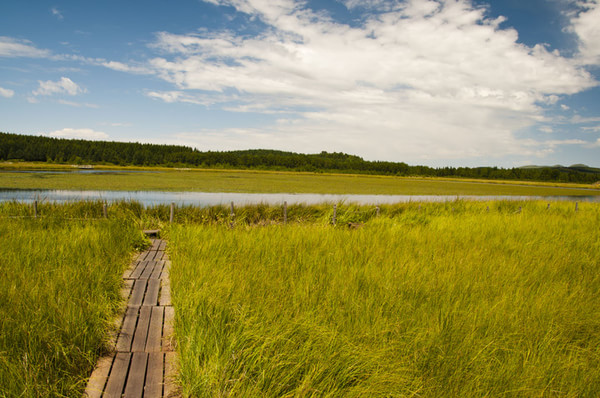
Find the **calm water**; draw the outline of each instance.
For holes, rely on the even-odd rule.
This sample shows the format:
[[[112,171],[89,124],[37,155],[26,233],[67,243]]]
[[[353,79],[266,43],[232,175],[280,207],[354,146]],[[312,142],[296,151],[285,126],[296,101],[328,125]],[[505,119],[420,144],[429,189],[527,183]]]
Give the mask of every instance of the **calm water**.
[[[13,189],[9,190],[0,190],[0,201],[9,201],[32,202],[36,199],[40,201],[61,202],[85,200],[95,200],[116,201],[124,200],[137,201],[146,206],[174,203],[178,205],[212,206],[234,202],[236,205],[261,204],[281,205],[284,201],[290,204],[303,204],[336,203],[340,202],[362,204],[386,204],[412,202],[436,202],[453,201],[457,199],[482,201],[495,200],[537,200],[560,201],[600,202],[600,196],[470,196],[442,195],[438,196],[428,195],[352,195],[276,193],[272,194],[252,193],[224,193],[190,192],[140,191],[89,191],[67,190],[23,190]]]
[[[134,173],[160,173],[160,171],[144,170],[122,170],[100,169],[58,169],[54,170],[50,169],[46,169],[44,170],[0,170],[0,173],[16,173],[39,174],[111,174]]]

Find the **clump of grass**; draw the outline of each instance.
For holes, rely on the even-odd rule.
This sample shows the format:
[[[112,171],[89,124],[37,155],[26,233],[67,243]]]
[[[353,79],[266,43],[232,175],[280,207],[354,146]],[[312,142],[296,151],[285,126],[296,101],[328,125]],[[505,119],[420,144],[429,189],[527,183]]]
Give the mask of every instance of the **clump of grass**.
[[[382,206],[380,217],[362,218],[359,207],[348,213],[366,223],[361,229],[333,228],[325,223],[299,223],[264,227],[216,225],[175,225],[168,231],[173,268],[171,272],[184,394],[191,396],[429,396],[594,396],[600,389],[600,206],[592,204],[580,205],[577,213],[572,203],[526,203],[498,202],[482,203],[458,202],[437,204]]]
[[[0,396],[48,397],[63,396],[80,396],[98,355],[102,353],[113,318],[120,303],[119,290],[122,284],[121,274],[131,261],[131,254],[134,248],[144,245],[144,239],[130,218],[113,215],[112,219],[91,221],[65,220],[65,214],[81,216],[95,214],[95,209],[89,204],[80,203],[52,208],[54,216],[35,219],[0,218],[0,349]],[[18,210],[26,214],[28,207],[13,203],[0,205],[0,214],[11,214]],[[50,208],[39,209],[48,215]]]

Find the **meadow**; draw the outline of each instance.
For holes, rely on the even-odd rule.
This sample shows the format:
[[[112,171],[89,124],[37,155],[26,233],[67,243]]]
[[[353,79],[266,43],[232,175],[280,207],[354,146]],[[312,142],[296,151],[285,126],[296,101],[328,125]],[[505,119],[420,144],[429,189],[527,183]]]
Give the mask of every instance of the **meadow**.
[[[96,219],[101,213],[101,203],[76,203],[65,205],[42,204],[40,208],[43,218],[26,218],[31,208],[15,203],[1,203],[0,208],[0,376],[0,397],[72,397],[81,395],[98,356],[104,352],[115,316],[123,301],[119,293],[122,284],[122,273],[131,263],[133,251],[147,243],[133,220],[125,211],[112,210],[110,219]]]
[[[423,195],[511,195],[534,196],[577,196],[600,195],[600,189],[591,185],[573,184],[451,179],[315,173],[260,171],[206,170],[199,169],[185,170],[176,170],[164,168],[135,168],[130,167],[119,169],[130,173],[107,174],[49,173],[12,173],[0,172],[0,188],[9,189],[114,190],[149,191],[247,192],[252,193],[301,193]],[[8,170],[14,168],[23,171],[30,167],[40,167],[33,164],[17,165],[3,165],[0,169]],[[45,171],[49,170],[45,164]]]
[[[315,212],[311,222],[249,222],[256,210],[246,210],[245,222],[231,226],[226,219],[211,222],[175,224],[166,229],[173,266],[171,276],[181,368],[180,377],[184,395],[199,397],[232,396],[257,397],[327,396],[368,397],[542,396],[593,397],[600,392],[600,206],[581,203],[577,212],[572,203],[547,204],[540,202],[498,202],[480,203],[459,201],[442,204],[408,204],[384,207],[379,217],[373,216],[370,208],[349,208],[341,212],[343,220],[333,227],[326,212]],[[348,228],[345,222],[353,218],[365,222],[358,228]]]

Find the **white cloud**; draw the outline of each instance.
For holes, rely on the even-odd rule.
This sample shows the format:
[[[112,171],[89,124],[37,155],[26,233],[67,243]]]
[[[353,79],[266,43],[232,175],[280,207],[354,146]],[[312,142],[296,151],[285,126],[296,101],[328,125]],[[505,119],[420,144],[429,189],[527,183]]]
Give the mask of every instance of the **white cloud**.
[[[32,93],[37,96],[42,95],[66,94],[73,96],[84,92],[86,91],[79,86],[70,79],[65,77],[61,77],[59,81],[54,82],[49,80],[50,81],[38,81],[40,87]]]
[[[65,19],[64,18],[60,10],[59,11],[56,7],[52,7],[54,8],[51,8],[51,12],[53,16],[57,17],[57,19],[61,20]]]
[[[561,104],[561,109],[566,111],[570,109],[570,107],[564,104]]]
[[[589,132],[593,132],[595,133],[600,132],[600,125],[595,125],[597,126],[591,126],[581,127],[582,130]]]
[[[52,54],[47,50],[37,49],[30,41],[3,36],[0,36],[0,57],[24,57],[39,58],[48,57]]]
[[[0,97],[10,98],[14,96],[14,91],[10,89],[7,89],[0,87]]]
[[[60,130],[53,131],[47,134],[48,136],[58,138],[71,138],[75,139],[96,140],[105,140],[109,138],[108,134],[90,129],[86,128],[80,129],[68,128],[64,128]]]
[[[97,64],[98,63],[103,66],[117,71],[133,73],[140,74],[146,74],[151,72],[148,69],[143,67],[137,66],[128,65],[124,63],[113,61],[109,61],[97,60]]]
[[[518,34],[515,30],[499,28],[503,18],[488,19],[485,9],[473,6],[470,0],[416,0],[401,2],[370,0],[365,3],[347,0],[346,6],[376,9],[361,25],[353,27],[335,22],[306,8],[304,3],[291,0],[209,0],[214,4],[232,6],[269,26],[262,34],[252,37],[240,37],[231,32],[202,32],[191,35],[179,35],[166,32],[159,33],[153,47],[162,53],[147,65],[161,78],[173,84],[176,90],[146,94],[167,102],[188,102],[220,105],[225,109],[243,112],[286,113],[286,121],[255,130],[231,130],[191,133],[187,135],[209,145],[213,136],[215,149],[256,146],[307,151],[340,150],[375,159],[401,160],[483,158],[513,155],[537,156],[540,152],[531,142],[517,139],[514,132],[529,128],[544,119],[544,106],[554,104],[563,96],[574,94],[596,85],[596,81],[577,61],[548,50],[543,44],[529,47],[517,42]],[[552,145],[537,142],[545,148],[552,149]]]
[[[99,108],[99,106],[95,104],[85,103],[81,103],[64,100],[60,99],[59,101],[58,99],[58,103],[65,105],[76,107],[82,107],[91,108],[95,108],[93,109]]]
[[[596,0],[583,0],[577,2],[581,11],[572,17],[570,31],[576,34],[579,40],[579,47],[581,62],[590,65],[600,65],[600,3]]]

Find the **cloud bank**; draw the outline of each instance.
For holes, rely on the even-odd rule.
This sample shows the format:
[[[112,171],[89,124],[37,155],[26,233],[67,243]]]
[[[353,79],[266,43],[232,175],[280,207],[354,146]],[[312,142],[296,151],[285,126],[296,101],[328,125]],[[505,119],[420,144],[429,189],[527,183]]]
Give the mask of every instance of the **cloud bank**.
[[[158,33],[153,48],[162,54],[149,62],[149,68],[177,90],[147,93],[151,97],[170,102],[182,101],[220,106],[231,111],[281,115],[276,122],[259,130],[235,129],[194,132],[182,134],[188,142],[195,140],[201,148],[218,149],[260,147],[307,151],[334,150],[359,154],[372,159],[411,160],[474,158],[483,159],[510,155],[543,156],[562,144],[573,145],[573,141],[534,142],[517,138],[516,133],[545,120],[544,107],[559,103],[561,98],[595,86],[597,82],[581,65],[582,57],[589,63],[597,62],[597,28],[591,21],[599,9],[594,1],[573,20],[573,28],[581,40],[581,59],[567,58],[541,44],[531,47],[519,43],[516,30],[500,28],[504,18],[489,19],[484,8],[476,7],[468,0],[417,0],[402,2],[346,0],[346,6],[376,9],[356,27],[337,22],[323,13],[306,8],[303,3],[290,0],[208,0],[213,4],[233,7],[253,20],[259,20],[268,27],[258,36],[242,37],[230,31],[209,32],[182,35],[165,32]]]
[[[109,138],[109,135],[103,132],[96,131],[92,129],[86,128],[77,129],[73,128],[63,128],[63,129],[50,132],[47,136],[58,138],[82,139],[89,140],[105,140]]]

